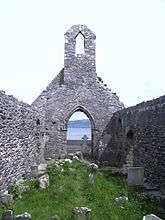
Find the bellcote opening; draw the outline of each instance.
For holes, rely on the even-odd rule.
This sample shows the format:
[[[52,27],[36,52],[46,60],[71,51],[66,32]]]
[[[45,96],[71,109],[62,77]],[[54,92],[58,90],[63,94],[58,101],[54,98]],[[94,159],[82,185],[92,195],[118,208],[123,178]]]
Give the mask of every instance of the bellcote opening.
[[[80,54],[84,54],[84,52],[85,40],[83,35],[80,31],[76,37],[76,54],[74,55]]]

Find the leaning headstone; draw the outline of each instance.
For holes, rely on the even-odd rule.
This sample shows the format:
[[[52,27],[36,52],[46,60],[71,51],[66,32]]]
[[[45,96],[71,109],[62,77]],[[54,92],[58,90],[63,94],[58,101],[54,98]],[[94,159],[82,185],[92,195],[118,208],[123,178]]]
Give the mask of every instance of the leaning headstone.
[[[12,210],[8,210],[8,211],[3,212],[2,216],[2,220],[13,220],[13,214]]]
[[[11,205],[11,204],[13,200],[12,195],[8,193],[7,189],[4,193],[0,194],[0,207]]]
[[[44,189],[48,187],[49,185],[49,175],[47,174],[44,175],[39,178],[39,187],[40,189]]]
[[[115,198],[115,202],[113,202],[117,205],[124,204],[122,203],[128,202],[128,197],[124,196],[120,197]]]
[[[88,185],[89,187],[94,185],[94,178],[93,174],[90,173],[88,176]]]
[[[14,220],[22,220],[31,219],[31,214],[30,214],[26,212],[24,214],[16,215],[14,216]]]
[[[161,219],[155,215],[154,214],[150,214],[150,215],[143,216],[143,220],[163,220]]]
[[[73,209],[73,213],[76,219],[82,220],[91,219],[91,209],[90,209],[86,207],[76,207]]]
[[[143,186],[144,182],[144,168],[142,167],[129,167],[127,171],[128,173],[128,178],[127,180],[128,186]]]

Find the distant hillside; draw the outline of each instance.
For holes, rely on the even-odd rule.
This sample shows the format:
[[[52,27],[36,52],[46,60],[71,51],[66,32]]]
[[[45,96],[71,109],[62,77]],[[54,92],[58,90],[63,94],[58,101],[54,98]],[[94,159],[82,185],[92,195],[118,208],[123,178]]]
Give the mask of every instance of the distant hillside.
[[[72,122],[72,120],[68,122],[68,128],[91,128],[91,125],[89,120],[87,119],[84,119],[80,120],[73,120]]]

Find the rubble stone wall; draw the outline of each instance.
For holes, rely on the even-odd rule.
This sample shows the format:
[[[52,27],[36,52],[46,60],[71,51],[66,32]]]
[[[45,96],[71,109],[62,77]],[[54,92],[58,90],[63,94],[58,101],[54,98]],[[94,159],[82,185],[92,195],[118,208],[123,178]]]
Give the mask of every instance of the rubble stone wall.
[[[39,131],[40,123],[38,116],[38,113],[27,104],[19,101],[12,96],[7,96],[4,91],[0,91],[0,191],[6,190],[8,184],[12,179],[13,176],[17,180],[22,177],[26,177],[30,176],[31,171],[31,167],[39,162],[40,158],[40,135]]]
[[[145,176],[150,184],[156,185],[161,188],[165,190],[165,96],[149,101],[141,103],[135,106],[124,109],[115,113],[111,119],[97,145],[98,148],[104,146],[105,149],[103,154],[100,156],[100,162],[107,161],[112,165],[126,164],[130,162],[131,158],[134,166],[140,166],[144,167]],[[104,139],[108,136],[110,141],[106,142]],[[132,158],[130,157],[132,152]]]

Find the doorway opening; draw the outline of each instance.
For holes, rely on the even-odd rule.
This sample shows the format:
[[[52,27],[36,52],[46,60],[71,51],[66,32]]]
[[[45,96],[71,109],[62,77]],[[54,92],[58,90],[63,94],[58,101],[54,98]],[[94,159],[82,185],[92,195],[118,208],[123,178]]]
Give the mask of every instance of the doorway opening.
[[[93,137],[92,132],[92,125],[91,121],[89,117],[85,112],[80,109],[79,109],[72,113],[71,115],[67,122],[67,152],[70,153],[80,151],[85,155],[91,155],[92,153],[92,141]]]

